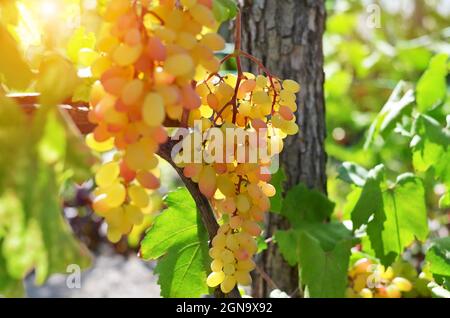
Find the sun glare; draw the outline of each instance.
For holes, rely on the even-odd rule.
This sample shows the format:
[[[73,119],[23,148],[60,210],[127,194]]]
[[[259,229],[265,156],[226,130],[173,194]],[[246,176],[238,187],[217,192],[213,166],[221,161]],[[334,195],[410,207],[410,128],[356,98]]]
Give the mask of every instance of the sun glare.
[[[56,15],[58,10],[56,2],[48,0],[49,1],[43,1],[41,5],[40,3],[40,12],[44,18],[49,18],[53,16]]]

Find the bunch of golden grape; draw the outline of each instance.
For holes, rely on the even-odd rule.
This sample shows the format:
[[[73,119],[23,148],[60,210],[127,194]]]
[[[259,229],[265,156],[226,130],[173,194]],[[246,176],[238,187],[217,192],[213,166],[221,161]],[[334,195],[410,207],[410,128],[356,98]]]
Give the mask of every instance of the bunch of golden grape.
[[[100,152],[116,151],[111,161],[107,162],[97,171],[94,210],[108,222],[108,238],[114,243],[142,222],[145,210],[149,203],[149,194],[160,186],[157,153],[161,145],[168,141],[168,132],[164,124],[168,120],[177,121],[184,130],[182,145],[173,159],[187,177],[198,183],[201,193],[208,198],[221,224],[219,231],[211,243],[212,271],[207,280],[209,287],[220,286],[224,293],[228,293],[238,284],[247,285],[251,283],[250,273],[255,267],[252,257],[257,251],[256,237],[262,233],[259,224],[270,207],[270,197],[275,195],[275,188],[270,184],[272,160],[283,150],[283,138],[299,133],[294,113],[297,108],[296,95],[300,90],[299,84],[291,80],[282,81],[269,73],[260,62],[237,47],[234,53],[224,59],[235,58],[239,61],[238,74],[222,76],[219,72],[221,64],[214,53],[223,49],[226,43],[217,32],[218,23],[212,11],[214,0],[142,0],[139,5],[130,0],[112,0],[103,15],[104,25],[97,46],[100,56],[91,67],[93,78],[98,79],[92,87],[89,118],[96,126],[94,132],[87,136],[87,143],[93,149]],[[248,139],[225,139],[218,148],[212,137],[212,128],[226,135],[228,130],[256,137],[256,144]],[[261,74],[257,75],[242,72],[239,60],[241,55],[252,60],[260,66]],[[200,144],[189,143],[195,136],[200,138]],[[192,158],[199,155],[201,160],[197,161]],[[182,157],[190,160],[176,160]],[[243,156],[238,155],[243,148]]]
[[[349,286],[347,290],[347,297],[352,298],[401,298],[403,292],[409,292],[412,288],[412,284],[408,279],[401,277],[397,277],[393,267],[386,267],[380,264],[374,262],[366,258],[362,258],[355,263],[349,271]]]

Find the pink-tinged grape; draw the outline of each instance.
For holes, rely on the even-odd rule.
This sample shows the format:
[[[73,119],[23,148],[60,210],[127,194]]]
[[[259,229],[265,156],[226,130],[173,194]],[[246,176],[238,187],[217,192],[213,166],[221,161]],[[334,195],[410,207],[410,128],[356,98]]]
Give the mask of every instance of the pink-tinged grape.
[[[221,284],[224,280],[225,278],[225,274],[221,271],[219,272],[213,272],[208,276],[207,281],[207,285],[210,287],[216,287]]]
[[[214,8],[213,7],[213,0],[197,0],[198,3],[203,5],[210,9]]]
[[[144,120],[147,125],[151,127],[155,127],[160,126],[164,121],[165,115],[164,101],[160,94],[154,93],[149,93],[146,97],[144,103],[142,111]]]
[[[152,173],[148,171],[146,171],[142,170],[138,172],[136,177],[140,185],[141,185],[145,188],[151,190],[155,190],[159,188],[160,186],[160,182],[158,178]]]
[[[149,58],[155,61],[157,61],[161,62],[165,60],[167,56],[167,51],[166,47],[161,41],[158,37],[152,37],[148,39],[146,50],[146,53]]]
[[[234,251],[236,259],[239,261],[247,260],[249,259],[249,255],[248,251],[243,248],[241,248],[235,251]]]
[[[227,198],[222,202],[221,206],[223,210],[225,213],[230,214],[234,213],[236,210],[236,204],[234,198]]]
[[[126,161],[121,161],[120,166],[120,175],[124,180],[127,183],[129,183],[133,181],[136,177],[136,172],[130,169],[125,162]]]
[[[144,85],[142,81],[138,79],[134,79],[136,80],[131,81],[125,85],[123,90],[122,93],[122,101],[123,101],[125,105],[132,105],[138,102],[141,97],[144,90]]]
[[[239,229],[242,225],[243,221],[241,216],[237,215],[232,217],[231,218],[229,222],[231,228],[234,229]]]
[[[125,43],[130,46],[135,46],[141,43],[141,34],[138,28],[133,28],[129,30],[128,30],[125,36]]]
[[[285,106],[281,106],[279,110],[279,112],[281,116],[284,120],[290,121],[294,119],[294,115],[292,111],[289,107]]]
[[[189,178],[194,179],[198,179],[199,176],[203,168],[204,167],[200,164],[191,163],[186,165],[183,171],[184,175]]]
[[[201,100],[199,96],[197,94],[194,89],[191,85],[187,84],[188,85],[183,86],[181,90],[181,97],[183,106],[185,109],[192,110],[199,108],[201,105]]]

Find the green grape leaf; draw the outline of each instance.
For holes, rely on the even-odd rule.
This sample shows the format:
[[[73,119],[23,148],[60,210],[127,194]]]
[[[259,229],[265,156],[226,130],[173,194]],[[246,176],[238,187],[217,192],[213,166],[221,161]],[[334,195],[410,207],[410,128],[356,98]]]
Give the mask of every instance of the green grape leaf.
[[[73,32],[73,34],[69,40],[67,46],[67,55],[71,61],[73,61],[76,65],[79,61],[79,53],[81,49],[95,49],[96,39],[94,32],[87,32],[84,27],[80,27]]]
[[[36,85],[37,90],[41,93],[40,98],[40,103],[46,106],[59,104],[72,96],[80,81],[78,77],[77,71],[73,65],[73,64],[58,54],[50,54],[44,58],[40,65],[38,79]]]
[[[292,266],[299,264],[302,283],[306,285],[309,291],[310,297],[342,297],[345,291],[347,276],[347,271],[350,254],[350,250],[355,241],[351,232],[340,223],[332,223],[305,222],[290,230],[284,231],[277,231],[275,235],[275,239],[279,247],[280,252],[288,263]],[[315,274],[319,279],[313,279]]]
[[[450,207],[450,189],[449,192],[448,192],[441,196],[441,197],[439,201],[439,208],[444,209]]]
[[[288,263],[290,266],[294,266],[298,264],[299,252],[299,246],[296,233],[294,230],[286,230],[284,231],[280,230],[275,233],[275,240],[281,253],[283,257]]]
[[[415,122],[415,135],[412,140],[411,145],[413,153],[413,163],[416,170],[423,172],[433,168],[436,177],[446,184],[450,185],[450,157],[450,129],[444,128],[434,119],[425,115],[419,115]]]
[[[445,276],[450,278],[450,236],[445,238],[437,239],[433,241],[431,246],[428,250],[426,254],[426,261],[430,264],[429,269],[433,275]]]
[[[433,298],[445,298],[449,299],[450,297],[450,291],[441,286],[434,282],[432,282],[428,284],[428,287],[431,291]]]
[[[281,167],[276,173],[272,176],[271,183],[275,188],[276,189],[276,193],[274,197],[270,198],[271,206],[271,212],[277,213],[281,213],[282,204],[283,200],[283,191],[284,193],[283,183],[285,182],[286,178],[284,171]]]
[[[410,174],[406,174],[398,177],[396,184],[391,188],[383,192],[382,200],[383,208],[375,211],[373,220],[369,222],[367,232],[370,238],[371,244],[377,256],[381,261],[385,265],[391,264],[403,251],[405,247],[409,246],[416,238],[422,242],[426,240],[428,233],[428,229],[424,187],[421,179]]]
[[[351,218],[353,225],[353,230],[357,230],[362,225],[367,223],[371,215],[375,213],[377,216],[383,208],[382,192],[381,189],[380,184],[383,180],[384,174],[384,165],[380,165],[368,172],[366,180],[361,192],[358,200],[354,206],[351,214]]]
[[[282,205],[281,214],[287,218],[293,227],[300,226],[304,221],[315,222],[321,222],[330,217],[336,205],[328,199],[325,195],[317,190],[310,190],[304,184],[299,184],[288,191]],[[301,201],[301,205],[297,203]]]
[[[417,84],[416,91],[417,105],[420,112],[425,112],[441,104],[445,101],[447,93],[447,85],[446,81],[448,56],[447,54],[440,54],[433,57],[430,62],[428,68],[422,76]]]
[[[308,232],[301,232],[299,238],[299,254],[301,273],[301,277],[302,283],[306,285],[310,297],[315,298],[335,298],[344,297],[347,284],[347,271],[353,243],[352,239],[345,239],[336,243],[334,248],[330,251],[324,251],[320,245],[320,242]]]
[[[28,87],[33,77],[33,75],[29,67],[23,58],[17,46],[17,43],[2,23],[0,23],[0,39],[1,47],[0,70],[0,82],[3,83],[11,89],[22,91]]]
[[[366,169],[357,164],[349,162],[345,162],[339,167],[338,172],[338,177],[342,180],[350,184],[355,184],[355,185],[360,187],[364,186],[365,183],[367,178],[368,172]]]
[[[0,196],[6,186],[10,184],[12,178],[18,169],[16,168],[20,162],[27,159],[24,155],[25,147],[18,147],[18,145],[22,144],[26,137],[25,120],[26,120],[24,112],[10,99],[0,95],[0,147],[1,151],[0,160]]]
[[[6,261],[4,257],[0,251],[0,296],[7,297],[22,297],[25,293],[24,286],[22,280],[11,277],[7,270]],[[2,242],[0,239],[0,250],[1,252]]]
[[[56,111],[50,112],[42,109],[36,112],[33,124],[27,129],[24,122],[19,128],[25,131],[21,145],[25,148],[14,174],[7,183],[0,204],[0,228],[4,229],[2,234],[3,238],[2,251],[5,261],[5,267],[9,276],[17,280],[21,280],[34,268],[36,275],[36,284],[42,284],[52,273],[65,273],[69,265],[75,264],[83,269],[90,265],[91,260],[88,250],[75,239],[69,226],[64,219],[62,213],[62,203],[59,196],[61,185],[66,178],[64,167],[66,160],[66,152],[67,142],[63,124],[57,115]]]
[[[187,190],[183,188],[170,193],[164,201],[168,207],[161,215],[156,218],[153,225],[147,233],[141,244],[140,255],[145,259],[159,259],[155,272],[159,274],[158,282],[161,287],[161,296],[166,297],[180,298],[187,297],[198,297],[208,294],[208,288],[206,284],[207,270],[209,258],[208,253],[208,242],[207,233],[197,212],[196,204]]]
[[[407,84],[404,82],[399,82],[387,102],[383,107],[379,114],[376,117],[369,129],[368,136],[365,143],[364,148],[368,149],[379,136],[385,137],[388,134],[394,129],[396,124],[403,114],[405,114],[408,110],[408,106],[412,105],[415,99],[413,89],[407,89]]]
[[[237,3],[233,0],[216,0],[214,1],[213,2],[213,12],[215,17],[217,21],[221,23],[232,19],[237,15],[238,10]]]

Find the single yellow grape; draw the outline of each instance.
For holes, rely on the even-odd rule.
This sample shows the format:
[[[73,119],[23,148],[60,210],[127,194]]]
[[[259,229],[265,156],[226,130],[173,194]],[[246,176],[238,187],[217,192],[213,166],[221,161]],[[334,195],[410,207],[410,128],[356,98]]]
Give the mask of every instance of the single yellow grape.
[[[222,283],[224,281],[225,277],[225,273],[221,271],[219,272],[213,272],[208,276],[207,281],[207,285],[210,287],[216,287]]]

